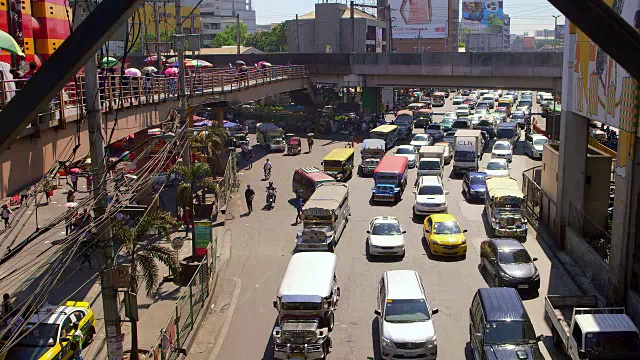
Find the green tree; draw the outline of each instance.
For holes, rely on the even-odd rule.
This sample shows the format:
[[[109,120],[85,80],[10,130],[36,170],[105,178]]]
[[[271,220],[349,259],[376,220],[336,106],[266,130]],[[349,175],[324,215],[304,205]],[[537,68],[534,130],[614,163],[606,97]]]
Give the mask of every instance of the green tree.
[[[287,52],[287,44],[286,27],[284,21],[268,31],[257,32],[248,36],[246,43],[247,46],[252,46],[265,52]]]
[[[180,268],[172,250],[166,247],[155,244],[143,244],[149,237],[161,232],[168,241],[170,232],[178,225],[169,213],[159,212],[151,212],[142,217],[135,226],[123,225],[116,229],[116,233],[121,240],[125,252],[128,256],[130,261],[130,277],[129,292],[136,294],[140,288],[141,282],[144,283],[147,296],[152,296],[159,280],[159,269],[157,261],[167,266],[176,277],[179,273]],[[131,321],[131,359],[138,359],[137,321]]]
[[[461,48],[465,48],[466,46],[467,45],[462,42],[459,42],[458,47]]]
[[[218,48],[216,47],[228,46],[237,44],[237,27],[235,24],[225,29],[221,32],[217,34],[211,43],[212,46]],[[240,23],[240,42],[243,47],[248,37],[246,24]]]
[[[223,151],[225,148],[226,141],[228,137],[228,133],[226,129],[218,123],[214,121],[205,131],[192,138],[192,144],[203,152],[207,158],[212,170],[212,174],[217,174],[217,170],[223,166],[222,157]]]
[[[503,24],[503,21],[495,14],[490,14],[487,19],[488,24],[488,28],[493,32],[500,32]]]
[[[135,34],[131,33],[129,39],[130,44],[131,48],[131,52],[135,54],[146,54],[147,50],[143,45],[145,43],[152,43],[156,42],[155,34],[147,34],[143,40],[142,38],[134,39]],[[165,30],[160,33],[160,42],[171,42],[172,34]],[[132,46],[131,44],[135,40]]]

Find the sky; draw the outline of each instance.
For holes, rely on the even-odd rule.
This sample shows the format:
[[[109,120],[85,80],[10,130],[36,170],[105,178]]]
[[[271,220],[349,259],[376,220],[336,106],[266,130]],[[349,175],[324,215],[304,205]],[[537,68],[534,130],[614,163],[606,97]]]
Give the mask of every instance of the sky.
[[[527,32],[533,37],[535,30],[548,29],[553,29],[554,25],[554,19],[551,15],[562,15],[550,3],[544,0],[540,1],[530,0],[505,0],[503,4],[504,9],[504,13],[510,15],[511,19],[511,33],[518,34],[523,34]],[[316,1],[312,0],[252,0],[252,6],[256,12],[257,24],[265,24],[276,23],[295,18],[296,13],[300,15],[313,11]],[[564,15],[558,18],[558,24],[564,24]],[[432,0],[433,3],[447,0]]]

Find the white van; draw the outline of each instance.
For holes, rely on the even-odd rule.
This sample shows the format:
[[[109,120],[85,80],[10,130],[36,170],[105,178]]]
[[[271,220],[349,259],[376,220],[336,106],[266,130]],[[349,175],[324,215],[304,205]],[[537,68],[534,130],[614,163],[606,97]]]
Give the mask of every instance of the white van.
[[[438,176],[423,176],[418,179],[416,190],[414,190],[415,200],[413,211],[414,217],[421,215],[427,215],[436,212],[447,212],[448,208],[446,197],[449,191],[445,191],[441,178]]]
[[[437,359],[437,338],[432,320],[433,316],[438,313],[438,308],[430,308],[420,276],[416,271],[408,270],[393,270],[384,273],[379,283],[376,314],[379,322],[380,350],[383,359],[411,358],[428,359]]]

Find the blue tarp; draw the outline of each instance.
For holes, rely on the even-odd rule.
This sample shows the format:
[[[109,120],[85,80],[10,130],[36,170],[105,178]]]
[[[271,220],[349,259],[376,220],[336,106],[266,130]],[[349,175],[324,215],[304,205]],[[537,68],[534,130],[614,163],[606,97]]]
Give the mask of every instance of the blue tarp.
[[[232,122],[228,121],[224,123],[224,128],[230,128],[240,126],[239,124]]]
[[[194,127],[198,127],[211,126],[211,121],[209,120],[205,120],[197,122],[194,123]]]

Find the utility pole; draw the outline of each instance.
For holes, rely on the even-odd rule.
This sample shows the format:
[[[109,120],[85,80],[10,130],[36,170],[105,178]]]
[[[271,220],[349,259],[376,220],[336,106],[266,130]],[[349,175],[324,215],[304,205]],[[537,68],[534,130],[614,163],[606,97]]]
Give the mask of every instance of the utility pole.
[[[388,35],[387,46],[389,50],[389,52],[393,52],[393,34],[392,36],[393,28],[393,23],[391,10],[391,6],[387,4],[388,22],[388,32],[387,30]]]
[[[174,50],[178,56],[178,64],[179,68],[178,79],[179,121],[180,124],[184,124],[187,120],[186,86],[185,61],[185,37],[183,33],[183,25],[181,7],[181,0],[175,0],[175,15],[176,23],[174,39]],[[190,148],[188,143],[183,152],[183,165],[188,168],[191,166]]]
[[[418,38],[418,51],[419,53],[422,52],[421,43],[421,29],[419,29]]]
[[[190,30],[191,28],[191,34],[196,34],[195,21],[195,12],[192,12],[190,18],[191,25]]]
[[[161,74],[163,69],[162,68],[163,63],[161,59],[161,55],[159,46],[161,34],[160,27],[160,15],[159,10],[157,7],[157,3],[153,1],[154,13],[155,31],[156,35],[155,44],[157,60],[157,65],[158,73]]]
[[[103,136],[96,57],[92,56],[84,67],[87,116],[92,173],[100,176],[94,183],[93,194],[95,220],[105,214],[108,202],[105,159],[105,140]],[[118,305],[118,296],[117,289],[113,287],[112,280],[115,264],[115,257],[114,244],[112,238],[110,217],[105,217],[103,221],[99,222],[96,228],[100,271],[104,321],[107,338],[107,348],[108,358],[112,360],[123,358],[121,320]],[[90,11],[88,7],[88,2],[81,2],[79,8],[80,14],[74,14],[74,29],[82,22]]]
[[[299,34],[299,27],[298,14],[296,14],[296,51],[297,49],[296,53],[300,53],[300,49]]]
[[[240,55],[241,53],[241,41],[240,22],[240,14],[238,13],[234,15],[236,16],[236,33],[237,51],[237,55]]]
[[[355,26],[354,7],[355,5],[353,0],[351,1],[350,2],[350,10],[351,30],[351,52],[353,53],[357,52],[355,50]]]
[[[553,45],[554,51],[557,51],[557,48],[556,48],[558,40],[557,33],[557,22],[560,15],[553,15],[554,21],[554,47]]]

